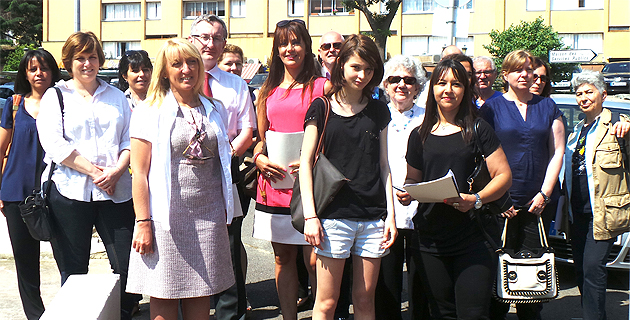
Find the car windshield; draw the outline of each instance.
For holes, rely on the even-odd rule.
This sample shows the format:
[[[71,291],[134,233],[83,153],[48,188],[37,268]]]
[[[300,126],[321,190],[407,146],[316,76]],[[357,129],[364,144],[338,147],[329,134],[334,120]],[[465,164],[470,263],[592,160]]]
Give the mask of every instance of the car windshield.
[[[622,63],[612,63],[607,65],[602,69],[603,73],[615,73],[630,72],[630,62],[626,62]]]

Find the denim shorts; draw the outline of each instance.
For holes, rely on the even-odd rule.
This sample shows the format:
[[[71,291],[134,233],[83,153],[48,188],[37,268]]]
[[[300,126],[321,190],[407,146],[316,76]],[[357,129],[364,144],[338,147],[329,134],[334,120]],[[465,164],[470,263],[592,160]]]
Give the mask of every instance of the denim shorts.
[[[380,219],[369,221],[359,221],[344,219],[321,219],[324,235],[321,245],[322,249],[316,248],[314,253],[331,258],[343,259],[348,258],[351,254],[367,258],[380,258],[386,255],[389,251],[381,247],[383,240],[384,221]]]

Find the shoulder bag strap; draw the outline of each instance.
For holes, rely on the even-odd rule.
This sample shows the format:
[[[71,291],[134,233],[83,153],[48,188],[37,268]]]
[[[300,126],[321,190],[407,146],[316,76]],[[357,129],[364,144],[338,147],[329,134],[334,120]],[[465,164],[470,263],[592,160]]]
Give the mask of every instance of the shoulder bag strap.
[[[323,153],[324,151],[324,136],[326,129],[331,109],[331,107],[330,102],[328,98],[324,96],[318,98],[322,100],[323,100],[326,109],[325,114],[325,118],[324,125],[322,129],[322,133],[320,134],[318,143],[317,148],[315,154],[316,157],[313,165],[317,162],[320,152]]]
[[[481,171],[483,166],[483,162],[485,162],[485,157],[483,151],[483,149],[478,132],[479,118],[477,118],[473,127],[473,136],[476,154],[475,159],[481,159],[476,164],[475,168],[471,174],[467,179],[467,183],[469,184],[469,192],[473,192],[472,187],[475,179]]]
[[[9,153],[12,146],[14,133],[15,133],[15,123],[16,111],[18,110],[20,101],[21,101],[22,95],[18,94],[14,94],[13,96],[12,94],[13,102],[13,110],[12,114],[13,122],[13,129],[11,132],[11,137],[10,142],[6,151],[4,155],[1,155],[5,158],[8,158]]]
[[[65,139],[64,117],[64,104],[62,95],[61,90],[57,87],[52,87],[55,89],[58,99],[60,107],[61,112],[62,128],[62,132]],[[52,184],[53,183],[50,183],[53,173],[56,167],[56,163],[53,161],[51,161],[51,165],[48,176],[48,181],[45,192],[45,195],[49,195]]]

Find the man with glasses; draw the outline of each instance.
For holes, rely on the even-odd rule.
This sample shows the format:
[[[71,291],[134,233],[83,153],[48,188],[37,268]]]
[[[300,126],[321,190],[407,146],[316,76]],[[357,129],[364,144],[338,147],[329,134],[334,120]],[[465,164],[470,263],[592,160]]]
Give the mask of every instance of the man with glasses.
[[[501,93],[492,89],[492,87],[497,77],[497,70],[494,62],[491,58],[484,56],[478,56],[473,61],[473,68],[475,71],[475,75],[477,79],[477,87],[479,95],[476,101],[477,107],[481,107],[485,102],[501,95]]]
[[[329,81],[331,75],[333,66],[338,55],[340,50],[341,45],[344,40],[343,36],[337,32],[333,31],[329,31],[323,35],[320,40],[320,45],[318,59],[322,66],[322,77],[326,77]]]
[[[237,155],[242,155],[252,143],[253,131],[256,127],[256,120],[247,84],[239,76],[224,71],[219,68],[217,62],[222,54],[226,44],[227,30],[225,23],[214,15],[205,14],[196,18],[191,27],[191,31],[188,39],[199,51],[203,61],[206,78],[203,88],[205,95],[221,100],[227,112],[227,119],[224,119],[233,150]],[[246,314],[247,306],[244,277],[241,264],[241,230],[243,213],[235,210],[235,216],[228,228],[233,267],[236,281],[235,285],[222,293],[215,295],[215,315],[217,319],[244,319]],[[245,196],[239,188],[239,199]]]

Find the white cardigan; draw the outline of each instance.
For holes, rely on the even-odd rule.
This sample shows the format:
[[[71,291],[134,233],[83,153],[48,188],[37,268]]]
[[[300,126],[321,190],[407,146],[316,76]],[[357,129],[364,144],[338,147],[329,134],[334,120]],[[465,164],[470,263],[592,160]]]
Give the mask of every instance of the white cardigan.
[[[152,144],[150,169],[148,178],[149,184],[150,209],[152,219],[161,223],[164,229],[170,230],[169,215],[171,188],[171,150],[170,131],[175,121],[178,109],[178,103],[170,90],[160,106],[154,106],[140,105],[134,109],[130,127],[130,137],[148,141]],[[210,100],[200,95],[200,99],[205,108],[211,127],[216,133],[222,171],[222,182],[223,196],[227,214],[227,224],[232,222],[234,209],[231,172],[230,168],[231,162],[231,156],[229,142],[224,122],[224,115],[225,111],[221,102],[215,99]]]

